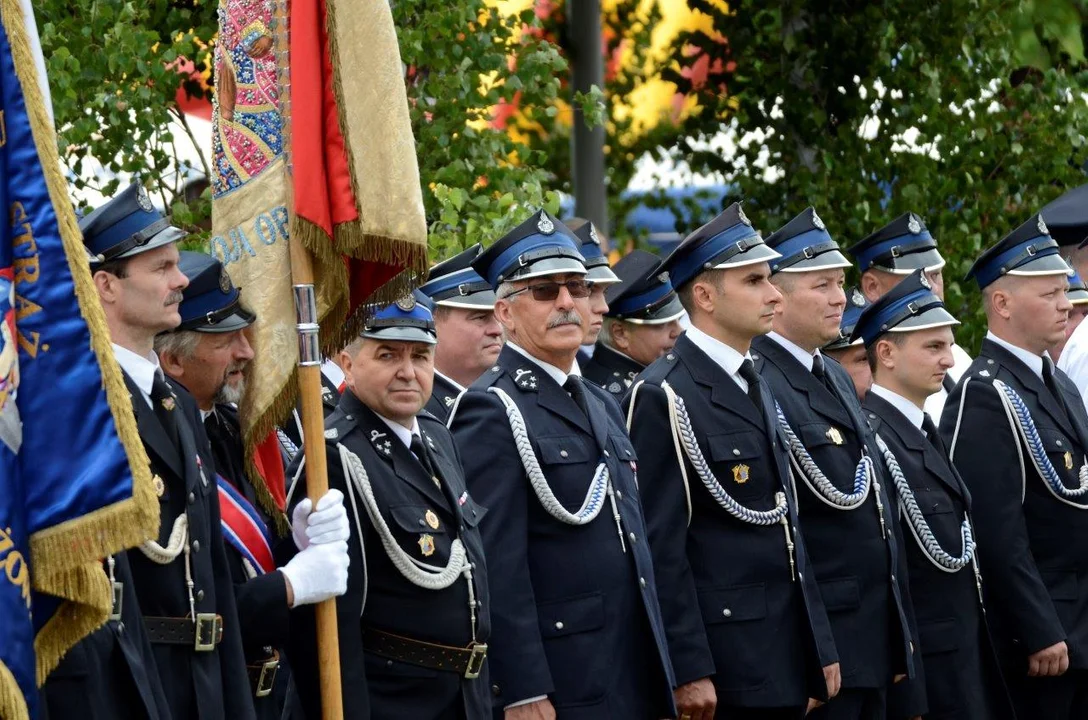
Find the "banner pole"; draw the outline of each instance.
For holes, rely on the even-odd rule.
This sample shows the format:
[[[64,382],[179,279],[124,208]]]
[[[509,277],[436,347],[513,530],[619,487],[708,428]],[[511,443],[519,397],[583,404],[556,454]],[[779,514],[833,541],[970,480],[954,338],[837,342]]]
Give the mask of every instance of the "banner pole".
[[[295,237],[288,237],[292,283],[296,312],[299,358],[297,367],[307,490],[308,496],[315,505],[328,491],[326,451],[324,439],[324,415],[321,397],[321,357],[319,341],[319,328],[314,287],[313,260],[309,251]],[[336,607],[336,599],[330,599],[315,605],[317,654],[323,720],[344,720]],[[288,227],[293,229],[295,216],[291,154],[291,139],[292,135],[288,0],[276,0],[274,10],[275,40],[279,81],[285,180],[286,204],[289,213]]]

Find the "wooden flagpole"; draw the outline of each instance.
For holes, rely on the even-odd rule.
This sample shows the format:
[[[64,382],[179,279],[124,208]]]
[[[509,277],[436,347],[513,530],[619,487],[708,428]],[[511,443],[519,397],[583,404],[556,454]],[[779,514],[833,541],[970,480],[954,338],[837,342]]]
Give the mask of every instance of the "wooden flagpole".
[[[292,282],[295,304],[299,354],[298,377],[306,479],[308,496],[315,505],[328,491],[326,452],[324,438],[324,416],[321,397],[321,358],[314,282],[313,259],[302,243],[292,237],[288,240]],[[344,720],[336,607],[336,599],[330,599],[315,605],[317,654],[323,720]],[[283,152],[285,163],[285,202],[289,215],[288,227],[293,227],[294,212],[291,153],[291,89],[289,64],[289,0],[276,0],[274,12],[276,52],[279,80]]]

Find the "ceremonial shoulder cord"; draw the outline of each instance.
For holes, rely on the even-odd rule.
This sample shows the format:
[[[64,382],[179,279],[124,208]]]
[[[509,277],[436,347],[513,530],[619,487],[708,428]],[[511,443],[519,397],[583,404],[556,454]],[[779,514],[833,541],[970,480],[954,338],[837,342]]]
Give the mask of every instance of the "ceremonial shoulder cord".
[[[775,509],[766,511],[752,510],[742,505],[733,498],[717,479],[705,458],[697,442],[692,424],[683,399],[673,389],[666,380],[660,385],[668,400],[671,430],[688,506],[688,523],[691,519],[691,503],[686,468],[685,455],[706,489],[719,506],[735,518],[743,522],[759,526],[781,525],[785,535],[791,571],[791,577],[795,577],[794,543],[790,533],[788,516],[789,508],[784,491],[775,492]],[[633,387],[627,422],[629,430],[632,423],[635,400],[639,389],[644,381],[640,381]]]
[[[622,548],[625,553],[626,548],[620,516],[607,464],[603,461],[598,464],[585,498],[579,510],[574,513],[569,512],[555,496],[543,473],[532,447],[523,417],[517,405],[507,393],[500,388],[492,386],[487,391],[496,395],[504,405],[517,451],[532,488],[544,508],[553,518],[570,525],[585,525],[595,520],[603,508],[606,497],[610,501]]]
[[[788,423],[780,406],[776,400],[775,405],[778,421],[785,435],[792,463],[797,472],[817,497],[827,504],[841,510],[855,510],[863,504],[874,486],[877,490],[876,503],[880,511],[882,528],[884,524],[882,504],[879,495],[879,483],[876,482],[871,458],[863,452],[855,471],[853,493],[845,493],[834,486],[814,461],[804,445],[796,435]]]
[[[941,570],[950,573],[958,572],[974,559],[976,545],[969,520],[965,517],[960,528],[963,551],[959,556],[952,556],[940,546],[918,505],[914,492],[909,485],[896,458],[880,436],[876,434],[875,439],[876,445],[882,456],[896,489],[900,506],[908,520],[908,525],[916,541],[929,561]]]
[[[406,580],[423,589],[436,591],[448,588],[462,576],[467,583],[472,634],[472,641],[476,642],[477,604],[473,579],[473,564],[469,561],[467,552],[461,539],[457,536],[452,540],[449,560],[445,567],[437,567],[416,559],[402,549],[380,512],[368,474],[359,456],[351,451],[341,443],[337,443],[344,474],[349,483],[349,492],[356,521],[356,529],[361,545],[363,536],[358,509],[352,487],[357,490],[367,513],[391,562]]]
[[[1053,496],[1061,502],[1083,510],[1088,507],[1072,501],[1084,498],[1088,492],[1088,458],[1079,471],[1079,487],[1072,490],[1063,484],[1057,471],[1050,461],[1029,410],[1019,395],[1003,381],[995,379],[993,383],[1016,435],[1022,439],[1034,466]],[[963,393],[965,398],[967,389],[965,384]],[[961,413],[965,402],[961,401]]]
[[[190,552],[190,545],[188,541],[188,519],[186,513],[181,513],[174,521],[166,547],[161,546],[155,540],[147,540],[138,547],[141,553],[154,562],[161,565],[167,565],[176,560],[178,556],[185,553],[184,567],[191,617],[195,623],[196,616],[194,592],[195,585],[192,575]]]

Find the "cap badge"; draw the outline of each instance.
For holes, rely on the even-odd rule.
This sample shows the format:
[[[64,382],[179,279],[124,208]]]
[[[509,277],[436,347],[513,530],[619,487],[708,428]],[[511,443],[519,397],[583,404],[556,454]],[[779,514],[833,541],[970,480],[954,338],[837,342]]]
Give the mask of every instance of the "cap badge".
[[[411,312],[414,308],[416,304],[415,298],[410,294],[398,299],[395,304],[401,310],[405,312]]]
[[[220,290],[225,294],[229,293],[232,289],[232,283],[230,277],[225,268],[220,267],[219,286]]]
[[[824,230],[826,229],[825,223],[822,220],[814,210],[812,214],[812,223],[817,229]]]
[[[738,206],[738,217],[741,222],[749,227],[753,226],[751,222],[744,212],[743,207]]]
[[[589,236],[592,243],[599,245],[601,244],[596,230],[594,225],[591,222],[589,225]]]
[[[922,229],[921,224],[918,218],[912,213],[909,215],[908,226],[908,230],[913,234],[920,234]]]
[[[138,187],[136,200],[139,207],[146,212],[152,212],[154,208],[145,188],[142,185]]]
[[[658,281],[661,283],[666,283],[670,280],[669,272],[665,271],[660,273],[656,276]]]
[[[538,220],[537,227],[542,234],[548,235],[551,234],[555,231],[555,225],[547,215],[542,210]]]
[[[927,289],[931,289],[931,284],[923,271],[919,278],[920,283],[923,287]]]
[[[865,303],[865,299],[863,295],[858,288],[854,287],[852,291],[850,300],[853,305],[857,307],[864,307]]]
[[[1044,220],[1041,214],[1037,216],[1037,228],[1040,233],[1044,235],[1049,235],[1049,231],[1047,226],[1044,221]]]

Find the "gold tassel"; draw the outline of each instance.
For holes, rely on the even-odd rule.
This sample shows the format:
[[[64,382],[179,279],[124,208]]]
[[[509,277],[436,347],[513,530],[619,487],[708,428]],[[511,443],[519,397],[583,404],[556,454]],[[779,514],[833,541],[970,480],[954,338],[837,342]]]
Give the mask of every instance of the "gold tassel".
[[[87,635],[105,625],[112,607],[112,587],[100,561],[94,561],[76,569],[66,572],[57,584],[61,596],[70,599],[60,605],[57,610],[35,637],[36,672],[38,687],[42,686],[48,676],[56,667],[67,651]]]
[[[0,662],[0,718],[7,720],[29,720],[29,711],[21,691],[12,673],[4,663]]]

